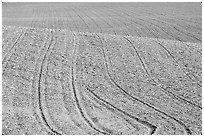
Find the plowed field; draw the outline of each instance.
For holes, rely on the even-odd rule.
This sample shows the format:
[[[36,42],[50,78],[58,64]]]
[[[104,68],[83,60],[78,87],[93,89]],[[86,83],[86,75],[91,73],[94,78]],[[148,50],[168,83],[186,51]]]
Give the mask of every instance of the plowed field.
[[[2,134],[9,135],[25,134],[32,135],[98,135],[102,134],[121,135],[176,135],[188,134],[198,135],[202,134],[202,20],[201,3],[3,3],[2,52]]]

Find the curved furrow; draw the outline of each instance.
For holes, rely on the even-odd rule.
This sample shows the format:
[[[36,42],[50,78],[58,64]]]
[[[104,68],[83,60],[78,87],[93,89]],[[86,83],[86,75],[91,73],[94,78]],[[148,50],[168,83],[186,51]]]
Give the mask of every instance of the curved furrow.
[[[156,35],[154,34],[148,29],[143,25],[142,24],[135,21],[131,18],[126,18],[128,17],[122,16],[127,19],[133,23],[137,25],[135,26],[139,26],[143,27],[141,28],[140,29],[142,33],[143,29],[145,30],[146,29],[149,30],[147,31],[153,35]],[[109,12],[116,14],[114,15],[118,15],[118,17],[122,17],[121,16],[119,13],[125,14],[123,10],[119,11],[121,12],[115,12],[118,11],[118,10],[110,8],[109,8],[106,10],[111,11]],[[127,29],[129,25],[125,24],[127,23],[123,21],[123,22],[124,25]],[[122,22],[119,18],[118,20],[121,22]],[[135,29],[134,30],[135,32]]]
[[[124,18],[128,19],[130,21],[135,24],[137,25],[135,26],[141,26],[142,28],[139,27],[139,29],[141,32],[145,30],[146,30],[150,33],[156,38],[157,36],[148,29],[147,28],[146,26],[142,25],[142,24],[135,21],[131,18],[128,18],[124,16]],[[113,14],[120,16],[118,17],[122,16],[117,12],[112,9],[108,9],[110,11],[111,10],[111,13],[115,13]],[[125,28],[128,29],[129,24],[128,26],[127,23],[123,21],[122,21],[119,19],[118,18],[119,22],[123,22]],[[140,36],[138,37],[143,37],[138,33],[135,33]],[[126,14],[122,11],[120,11],[120,14],[122,12],[122,14]],[[135,32],[135,28],[130,28],[133,29],[134,29]]]
[[[111,76],[108,68],[108,64],[106,58],[105,52],[103,48],[105,47],[101,47],[102,52],[103,54],[104,62],[106,69],[108,75],[110,80],[113,82],[116,87],[126,95],[130,97],[134,100],[139,102],[147,106],[160,113],[166,116],[180,124],[182,127],[183,125],[183,127],[187,133],[187,134],[191,135],[192,134],[190,129],[189,128],[189,127],[179,120],[166,113],[151,105],[150,104],[143,101],[138,98],[135,97],[130,94],[119,85],[115,82],[115,81]],[[104,44],[100,38],[100,36],[96,34],[101,42],[102,45],[104,45]]]
[[[149,15],[152,15],[152,17],[158,17],[158,15],[152,14],[152,11],[145,12],[148,10],[146,8],[145,11],[142,9],[137,8],[138,11],[139,9],[139,12],[147,13]],[[167,15],[169,16],[166,18],[170,19],[184,20],[186,22],[187,21],[192,22],[192,21],[179,18],[176,16]],[[190,26],[188,27],[192,27],[200,31],[202,31],[200,29],[195,26],[191,26],[193,25]],[[129,10],[131,9],[127,10],[133,12],[131,13],[138,14],[135,12],[135,8],[134,10]],[[161,13],[159,17],[163,17],[165,18],[167,17],[166,16],[162,14]],[[199,24],[198,21],[197,24]],[[180,26],[182,27],[183,26],[179,25]],[[145,16],[147,17],[147,15]],[[194,21],[193,23],[195,23]],[[151,16],[148,16],[149,17]]]
[[[154,21],[160,22],[164,24],[168,25],[172,28],[179,32],[180,33],[182,33],[187,36],[197,40],[197,41],[201,42],[201,40],[196,37],[184,32],[185,31],[182,31],[175,27],[177,25],[175,24],[171,24],[161,20],[158,20],[158,19],[147,16],[146,17],[152,20],[156,20]],[[144,21],[145,22],[149,22],[150,24],[151,22],[148,21],[143,19],[144,18],[139,18],[139,19]],[[131,11],[131,13],[136,14],[135,12]],[[130,17],[132,17],[131,14]],[[153,24],[155,24],[155,23],[151,23]],[[177,38],[178,40],[180,39],[178,38]],[[181,25],[180,27],[182,27]],[[182,41],[181,39],[180,41]]]
[[[201,109],[202,109],[202,107],[188,100],[186,100],[186,99],[181,97],[177,95],[172,92],[168,91],[169,90],[164,89],[165,88],[158,85],[160,84],[156,82],[149,73],[146,67],[144,62],[143,61],[134,45],[128,38],[124,37],[122,37],[126,40],[127,40],[134,49],[134,50],[136,53],[136,54],[140,61],[145,71],[148,76],[158,87],[163,89],[162,91],[166,92],[177,99],[179,99],[188,103]]]
[[[91,17],[87,15],[89,14],[86,14],[86,12],[82,12],[89,18],[90,18],[91,21],[100,29],[100,33],[103,33],[101,26]]]
[[[77,16],[78,16],[81,21],[82,19],[82,21],[85,25],[87,30],[90,32],[89,26],[88,25],[83,18],[83,17],[80,16],[76,11],[77,10],[75,10],[72,8],[71,7],[72,11],[74,11]]]
[[[45,128],[45,131],[46,129],[48,133],[52,135],[55,135],[55,133],[51,130],[50,129],[50,127],[46,119],[44,114],[42,113],[42,109],[41,107],[40,112],[41,116],[40,116],[43,120],[43,122],[40,120],[39,115],[39,113],[38,115],[36,111],[36,107],[35,103],[36,101],[34,97],[35,95],[35,93],[33,93],[32,101],[33,99],[32,103],[33,107],[32,112],[33,110],[33,116],[35,117],[36,121],[40,122],[38,123],[44,125],[44,122],[47,128],[48,126],[49,129]],[[35,79],[38,74],[36,74],[38,73],[34,74],[34,76],[31,87],[33,88],[31,89],[35,89]],[[37,64],[35,67],[35,71],[37,71]],[[38,105],[41,106],[41,105],[38,101]],[[39,92],[38,95],[39,97]],[[40,99],[41,101],[41,98]]]
[[[190,22],[194,24],[196,23],[198,26],[199,23],[194,20],[195,19],[189,20],[186,18],[186,19],[179,17],[176,16],[172,14],[168,14],[168,19],[170,17],[171,18],[179,20],[184,20],[186,23],[186,21]],[[154,14],[154,11],[153,11],[146,9],[145,10],[137,7],[137,11],[138,9],[140,13],[141,12],[148,14],[146,15],[158,16],[158,14]],[[163,13],[159,14],[160,16],[165,17],[166,17],[165,14],[161,14]],[[130,11],[134,11],[133,10],[135,11],[135,8],[131,7],[134,8]],[[192,26],[196,28],[196,29],[200,30],[200,29],[195,27],[196,26]]]
[[[74,95],[74,99],[75,97],[77,107],[81,115],[86,122],[91,128],[100,133],[107,135],[109,133],[107,133],[96,128],[89,120],[85,115],[82,108],[81,107],[79,98],[77,94],[77,90],[75,84],[76,79],[75,78],[74,73],[74,69],[76,54],[77,54],[76,51],[77,53],[76,45],[73,45],[75,46],[74,49],[73,55],[72,60],[73,58],[72,65],[70,72],[71,71],[70,75],[71,73],[71,82],[72,88]],[[76,39],[76,34],[74,34],[74,36]],[[76,44],[76,40],[75,40],[75,44]]]
[[[96,13],[92,11],[93,14],[97,16],[95,17],[97,17],[110,27],[113,31],[113,32],[116,36],[117,34],[115,31],[113,26],[109,24],[106,20],[101,17],[99,17],[101,16]]]
[[[3,57],[2,64],[3,71],[1,72],[4,72],[6,68],[6,64],[7,64],[10,58],[14,53],[15,55],[15,50],[19,47],[18,42],[23,40],[24,39],[26,34],[28,30],[27,28],[25,29],[23,29],[22,32],[15,42],[12,46],[7,54]]]
[[[49,129],[55,134],[57,135],[61,135],[62,134],[58,132],[53,129],[49,124],[43,112],[42,103],[42,97],[41,84],[41,80],[42,76],[43,68],[45,61],[45,60],[47,57],[47,53],[49,50],[51,46],[53,39],[53,31],[51,31],[51,40],[49,45],[48,46],[47,51],[46,51],[41,64],[39,76],[38,85],[38,96],[39,106],[40,112],[44,122]]]
[[[200,51],[197,49],[193,47],[194,50],[196,50],[196,52],[198,52],[202,57],[202,50]],[[191,47],[192,49],[192,46],[191,46],[188,44],[186,44],[187,47]]]
[[[183,71],[183,72],[192,82],[196,83],[199,87],[202,87],[202,85],[200,84],[199,83],[202,83],[200,80],[197,79],[199,81],[195,81],[194,79],[192,79],[189,74],[186,73],[179,64],[179,62],[175,58],[170,52],[167,48],[160,43],[161,43],[154,40],[158,45],[160,45],[160,47],[162,47],[172,58],[178,65],[180,69]],[[199,82],[199,83],[198,82]]]
[[[46,66],[45,75],[45,79],[44,84],[47,84],[45,85],[48,86],[49,80],[48,81],[49,74],[48,73],[49,69],[49,65],[50,55],[56,54],[52,51],[54,50],[55,47],[56,49],[57,44],[56,46],[57,42],[57,37],[55,41],[55,42],[52,47],[53,47],[51,50],[50,48],[50,52],[48,56],[48,63],[47,64],[43,66],[45,68]],[[52,119],[53,124],[57,127],[58,131],[59,129],[61,133],[59,134],[63,134],[62,130],[58,126],[54,120],[52,115],[51,114],[50,110],[49,110],[47,95],[49,95],[48,91],[47,90],[50,90],[46,88],[48,87],[45,87],[44,92],[45,90],[45,97],[44,97],[46,101],[45,100],[45,105],[48,110],[48,113],[50,117],[50,119]],[[56,34],[57,36],[57,33]]]
[[[131,35],[130,34],[126,32],[129,31],[130,31],[127,24],[125,23],[127,22],[123,22],[117,18],[116,19],[125,26],[119,25],[117,21],[114,22],[114,25],[116,22],[118,28],[119,27],[120,28],[125,27],[127,30],[122,29],[124,34],[127,36]],[[110,15],[111,14],[107,14],[110,13],[106,11],[108,10],[104,11],[103,10],[103,14],[105,12],[107,13],[104,15],[109,15],[107,16],[112,22],[115,18],[112,18]],[[138,34],[139,36],[141,35],[139,34]],[[134,31],[135,31],[135,30],[134,29]]]
[[[68,14],[68,18],[69,16],[72,21],[75,27],[76,31],[80,32],[79,31],[79,28],[77,26],[75,21],[71,15],[70,15],[68,10],[66,9],[68,8],[64,8],[66,13]]]
[[[158,22],[163,22],[161,23],[169,25],[177,31],[185,35],[195,39],[200,42],[201,42],[203,41],[198,38],[187,33],[183,31],[178,29],[179,28],[174,27],[177,25],[168,23],[167,22],[156,19],[152,19],[152,18],[150,19],[154,20]]]
[[[174,35],[169,33],[162,28],[162,27],[157,25],[153,23],[148,21],[141,18],[137,18],[139,17],[136,18],[146,23],[148,23],[155,26],[156,28],[160,29],[165,33],[175,39],[179,41],[181,41],[183,40],[179,38],[174,36]],[[133,20],[134,19],[131,15],[126,13],[127,12],[122,12],[125,14],[130,17],[130,18],[132,21],[137,23],[137,24],[139,23]],[[158,38],[158,36],[157,36],[149,30],[150,33],[156,38]],[[146,27],[144,26],[143,26],[144,28]],[[139,24],[141,24],[140,22]]]
[[[83,81],[83,87],[84,85],[88,92],[91,93],[94,97],[107,106],[113,108],[115,110],[116,110],[121,113],[135,120],[139,123],[149,128],[150,130],[151,128],[150,135],[151,135],[155,133],[157,128],[157,126],[153,125],[153,124],[143,120],[137,117],[133,116],[130,114],[118,108],[107,101],[98,96],[97,94],[92,91],[94,90],[89,89]]]
[[[65,16],[67,21],[65,29],[67,29],[67,28],[71,31],[73,31],[70,25],[68,24],[71,22],[71,18],[70,20],[68,16],[67,15],[67,14],[63,15]],[[62,9],[65,10],[66,13],[66,9],[64,8]],[[69,20],[68,21],[68,19],[69,19]]]
[[[107,133],[102,131],[93,126],[91,122],[87,119],[80,105],[79,100],[77,96],[76,90],[74,82],[75,80],[73,74],[74,76],[73,71],[73,66],[71,70],[72,80],[72,88],[74,93],[74,97],[76,101],[77,105],[78,108],[81,114],[81,115],[88,125],[93,129],[100,133],[105,134],[109,134]]]
[[[101,26],[91,17],[87,14],[86,14],[85,10],[83,13],[79,8],[76,7],[74,8],[77,8],[78,12],[79,11],[92,21],[97,27],[98,28],[100,29],[100,33],[103,33]],[[86,23],[87,22],[83,21],[84,22]],[[87,23],[86,25],[88,27]]]
[[[137,22],[138,21],[133,20],[134,18],[133,17],[122,10],[117,10],[119,9],[115,10],[117,9],[112,10],[114,9],[111,10],[114,11],[117,15],[121,16],[117,13],[119,12],[115,12],[117,11],[121,12],[129,17],[130,18],[125,17],[132,22],[141,26],[145,29],[147,29],[147,27],[143,25],[142,24]],[[155,24],[152,23],[153,22],[146,21],[140,18],[136,18],[143,21],[146,23],[150,23],[152,25],[153,25],[159,29],[160,29],[165,33],[175,39],[179,41],[183,41],[182,40],[174,36],[175,35],[170,34],[164,30],[162,29],[164,28],[160,28],[162,27]],[[157,36],[152,32],[148,29],[148,30],[152,35],[153,36],[156,38],[159,36]]]
[[[23,34],[24,36],[25,30],[26,29],[21,29],[21,32],[20,33],[17,37],[13,44],[12,44],[10,48],[9,47],[5,48],[6,49],[2,52],[4,53],[5,51],[5,56],[3,53],[2,58],[2,63],[5,62],[6,58],[5,60],[6,56],[8,56],[8,54],[10,54],[12,50],[18,42],[20,39]],[[4,45],[3,44],[3,46],[4,46]],[[3,48],[2,47],[2,49],[3,49]],[[8,51],[7,52],[7,50],[8,50]],[[7,53],[7,54],[6,55],[6,53]]]

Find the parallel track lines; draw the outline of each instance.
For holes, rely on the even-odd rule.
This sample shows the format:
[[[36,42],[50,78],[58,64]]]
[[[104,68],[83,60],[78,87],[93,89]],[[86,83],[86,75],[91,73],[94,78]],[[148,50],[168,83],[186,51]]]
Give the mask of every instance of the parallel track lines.
[[[149,73],[146,67],[144,62],[143,61],[134,45],[128,38],[124,37],[122,37],[126,40],[127,40],[134,49],[134,50],[136,53],[136,54],[140,61],[145,71],[149,78],[151,78],[152,81],[153,79],[153,81],[157,86],[163,89],[162,91],[166,92],[171,95],[177,99],[179,99],[188,103],[201,109],[202,109],[202,107],[185,99],[175,94],[174,93],[167,90],[160,86],[158,85],[160,84],[156,82]]]
[[[132,7],[128,10],[133,11],[134,11],[135,14],[136,9],[139,11],[137,12],[141,12],[147,14],[144,16],[148,16],[151,15],[153,17],[157,16],[165,18],[172,19],[181,20],[187,22],[187,21],[192,23],[196,23],[196,25],[200,25],[199,24],[198,22],[193,22],[193,20],[183,19],[185,18],[175,16],[171,14],[170,13],[167,17],[161,13],[162,14],[157,15],[159,14],[154,14],[153,15],[154,11],[149,11],[151,10],[145,9],[146,10],[137,7],[137,8],[134,8]],[[191,26],[188,27],[193,27],[198,30],[202,30],[196,27],[191,25]]]
[[[78,8],[76,9],[79,11],[92,21],[99,29],[100,27],[100,33],[103,33],[101,26],[91,17],[87,15],[85,11],[83,12]],[[89,30],[90,30],[90,26],[89,28],[85,20],[86,19],[83,19],[84,25],[85,23],[88,29]],[[75,8],[76,8],[76,7],[75,6]]]
[[[15,41],[12,45],[8,52],[7,51],[7,55],[5,52],[5,56],[4,54],[2,61],[4,63],[9,53],[11,53],[12,49],[15,48],[16,45],[19,41],[21,37],[21,36],[25,34],[25,30],[23,29],[21,29],[21,32]],[[5,48],[5,50],[6,50],[6,49]]]
[[[193,82],[196,83],[199,87],[202,87],[202,85],[199,84],[199,83],[202,83],[201,81],[198,80],[198,82],[194,80],[189,76],[189,74],[186,73],[179,64],[179,62],[175,58],[170,52],[167,48],[160,43],[160,42],[154,41],[164,49],[172,58],[177,63],[180,69],[183,71],[184,74]],[[198,82],[199,82],[199,83]]]
[[[84,17],[82,17],[76,12],[77,11],[72,8],[72,12],[73,10],[77,16],[78,16],[81,21],[82,19],[82,21],[85,25],[87,30],[90,32],[90,30],[89,26],[85,21],[83,18]]]
[[[75,84],[74,72],[74,68],[76,53],[76,45],[74,45],[75,46],[74,49],[73,55],[72,59],[73,59],[72,63],[71,72],[71,82],[72,88],[74,95],[74,99],[75,97],[77,107],[81,115],[86,122],[91,128],[100,133],[105,134],[109,134],[105,132],[98,129],[94,126],[92,124],[85,115],[81,107],[79,99],[77,95],[77,92]],[[76,40],[75,39],[75,44],[76,44]],[[75,33],[74,36],[75,37],[76,37]]]
[[[124,27],[129,31],[127,26],[126,22],[123,22],[117,18],[116,18],[119,22],[125,25],[126,26],[119,25],[117,21],[115,20],[116,21],[112,24],[117,24],[117,27],[121,27],[119,28]],[[108,15],[109,11],[108,13],[107,10],[102,12],[105,13],[106,12],[106,14],[105,14],[110,20],[111,21],[113,22],[115,18],[111,17],[109,13]],[[127,36],[131,35],[130,34],[126,32],[128,31],[124,30],[123,29],[123,33]]]
[[[100,27],[100,33],[103,33],[101,26],[91,17],[86,14],[86,12],[82,12],[96,25],[99,29]]]
[[[107,24],[112,30],[115,35],[117,35],[117,33],[115,32],[114,27],[108,23],[105,19],[99,16],[101,16],[92,11],[93,14],[96,15],[96,16],[98,19],[102,20],[104,23]],[[103,28],[104,29],[104,28]],[[105,31],[105,30],[104,31]]]
[[[183,41],[181,39],[177,38],[171,34],[170,34],[162,29],[161,26],[159,26],[155,24],[153,24],[153,23],[142,19],[138,17],[136,18],[143,21],[146,23],[148,23],[155,26],[159,29],[160,29],[165,33],[170,36],[174,39],[181,41]],[[143,29],[144,27],[145,29],[147,28],[140,23],[136,22],[138,21],[133,20],[134,18],[130,15],[125,12],[120,10],[115,10],[121,12],[129,17],[128,19],[135,23],[143,26]],[[157,36],[152,32],[149,30],[148,30],[155,38],[159,37]]]
[[[67,13],[70,18],[72,21],[75,27],[76,31],[78,31],[79,33],[79,28],[77,26],[75,21],[71,15],[70,17],[69,11],[65,8],[64,8],[66,13]]]
[[[184,126],[184,128],[187,133],[187,134],[191,135],[192,133],[190,129],[185,124],[179,120],[158,109],[151,105],[135,97],[134,97],[131,95],[120,86],[118,85],[110,75],[110,73],[108,69],[108,66],[106,58],[105,52],[103,48],[103,46],[101,49],[103,54],[104,62],[106,67],[107,73],[109,77],[109,79],[115,84],[113,85],[117,85],[115,86],[121,90],[119,91],[121,91],[126,95],[130,97],[134,100],[139,102],[147,106],[160,113],[166,116],[180,124],[183,128]],[[102,45],[104,45],[104,44],[98,35],[96,34],[99,38],[100,40]]]
[[[141,32],[145,30],[145,29],[150,33],[156,38],[158,37],[148,29],[147,30],[146,26],[142,25],[141,23],[137,22],[131,18],[123,17],[125,18],[132,22],[133,23],[137,25],[135,26],[139,26],[143,28],[139,28],[139,29]],[[120,18],[120,15],[119,16],[118,12],[115,12],[119,10],[117,10],[109,9],[109,12],[111,10],[113,14],[114,12],[116,16],[117,14]],[[125,11],[120,11],[120,13],[122,12],[124,14],[128,16],[130,15],[127,14],[123,12]],[[128,26],[124,21],[123,24],[124,24],[127,29],[128,27],[126,26]],[[139,33],[135,33],[138,35],[139,34],[139,35],[141,38],[141,35]],[[135,32],[135,28],[133,28],[134,30]],[[121,21],[122,20],[118,19],[119,20]]]
[[[103,99],[96,94],[84,84],[86,89],[88,89],[86,90],[90,92],[88,93],[90,93],[96,98],[102,102],[104,104],[106,105],[104,106],[109,106],[123,114],[135,120],[139,123],[151,129],[150,133],[151,135],[155,133],[157,128],[156,126],[152,124],[137,117],[133,116],[126,112],[116,107],[107,101]]]
[[[53,129],[52,128],[48,123],[48,121],[47,121],[45,116],[43,112],[42,103],[41,105],[42,101],[42,98],[41,100],[42,95],[41,86],[41,81],[43,69],[43,66],[45,62],[46,56],[47,58],[47,53],[49,50],[52,44],[53,38],[53,31],[51,31],[51,36],[52,34],[51,39],[51,40],[46,52],[45,53],[44,58],[43,56],[43,60],[41,64],[39,76],[38,85],[38,96],[39,106],[40,112],[44,122],[49,129],[55,134],[57,135],[61,135],[62,134],[58,132]]]
[[[17,45],[19,41],[22,41],[25,37],[26,32],[27,34],[28,29],[27,28],[23,30],[22,31],[21,33],[15,42],[12,46],[7,54],[3,57],[2,64],[3,71],[1,72],[4,72],[6,68],[6,66],[3,66],[7,64],[13,54],[17,48],[18,47],[21,45]]]
[[[196,37],[184,32],[185,31],[182,31],[175,27],[176,25],[177,24],[172,24],[168,23],[165,21],[159,20],[155,18],[150,17],[148,16],[149,19],[154,20],[158,22],[160,22],[164,24],[168,25],[180,33],[182,33],[189,37],[191,37],[195,39],[200,42],[202,41]],[[135,12],[131,11],[133,14],[137,14]],[[144,20],[142,19],[140,18],[140,20]],[[146,20],[143,21],[148,22]],[[181,27],[183,26],[177,25]],[[129,15],[132,17],[134,16]],[[181,39],[180,41],[182,41]],[[177,37],[177,39],[178,39],[178,38]]]

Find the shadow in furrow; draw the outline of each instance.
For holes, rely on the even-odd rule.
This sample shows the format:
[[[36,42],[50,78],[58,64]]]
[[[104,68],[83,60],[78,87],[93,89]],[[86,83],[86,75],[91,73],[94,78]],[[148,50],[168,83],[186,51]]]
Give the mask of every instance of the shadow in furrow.
[[[148,76],[155,84],[159,85],[152,77],[147,70],[145,64],[141,58],[137,50],[134,45],[128,38],[124,37],[124,39],[126,39],[131,45],[134,49],[137,55],[137,56],[139,59],[142,65]],[[183,98],[167,90],[163,87],[159,86],[159,87],[163,89],[163,91],[165,91],[170,94],[177,99],[179,99],[190,104],[199,108],[202,109],[202,107],[192,102],[190,102],[190,101]],[[167,52],[170,54],[168,51]],[[173,59],[173,56],[172,57]]]
[[[47,121],[45,116],[43,112],[41,101],[41,79],[42,75],[43,67],[47,54],[47,53],[51,46],[53,39],[53,31],[51,31],[51,36],[52,34],[51,39],[51,40],[47,50],[45,54],[41,65],[39,77],[38,84],[38,90],[39,104],[40,113],[41,113],[43,120],[46,125],[54,134],[58,135],[62,135],[62,134],[58,132],[53,129],[52,128],[48,123],[48,121]]]
[[[167,114],[167,113],[164,112],[145,102],[133,96],[122,88],[121,86],[117,84],[111,76],[109,71],[107,62],[105,52],[103,48],[104,47],[101,47],[105,63],[105,65],[109,79],[115,84],[113,85],[117,85],[115,86],[121,90],[119,91],[121,91],[126,95],[130,97],[134,100],[139,102],[147,106],[160,113],[166,116],[180,124],[180,125],[184,127],[184,128],[187,133],[187,134],[191,135],[192,134],[190,130],[184,123],[172,116]],[[103,43],[99,35],[97,34],[96,34],[98,37],[102,45],[103,45]]]

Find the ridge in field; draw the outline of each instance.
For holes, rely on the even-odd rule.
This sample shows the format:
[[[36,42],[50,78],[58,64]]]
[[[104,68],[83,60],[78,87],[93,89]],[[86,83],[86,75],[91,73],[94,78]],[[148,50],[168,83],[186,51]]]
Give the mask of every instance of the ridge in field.
[[[175,43],[179,42],[177,43],[189,44],[193,44],[199,47],[197,47],[197,48],[202,51],[202,42],[194,42],[186,41],[188,42],[175,40],[167,39],[158,38],[144,37],[133,36],[127,35],[129,36],[125,35],[112,34],[106,33],[94,32],[76,31],[72,31],[68,29],[56,29],[44,28],[34,27],[30,27],[14,26],[6,26],[2,25],[3,28],[21,28],[28,29],[26,28],[33,29],[54,31],[66,31],[74,33],[82,34],[83,35],[87,35],[98,34],[100,36],[111,36],[119,38],[125,37],[133,39],[138,39],[142,41],[146,41],[147,43],[147,39],[149,41],[155,41],[166,42],[171,43],[171,42]]]

